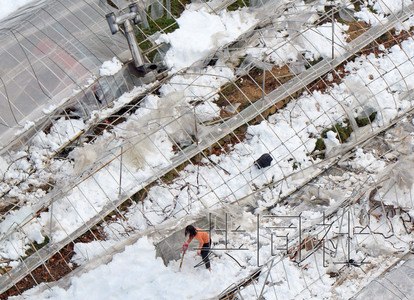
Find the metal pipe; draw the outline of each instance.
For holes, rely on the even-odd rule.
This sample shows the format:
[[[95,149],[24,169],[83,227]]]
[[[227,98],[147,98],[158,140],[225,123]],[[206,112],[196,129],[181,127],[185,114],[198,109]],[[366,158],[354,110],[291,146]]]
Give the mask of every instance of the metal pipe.
[[[334,44],[335,34],[334,19],[335,21],[334,16],[334,8],[332,7],[331,15],[332,19],[332,48],[332,59],[336,58],[335,57],[335,49]]]
[[[115,22],[120,25],[121,24],[125,22],[127,20],[134,19],[137,15],[137,13],[133,12],[129,12],[131,13],[126,13],[120,16],[116,17]]]
[[[138,47],[133,28],[131,22],[132,21],[128,19],[124,22],[125,34],[134,62],[135,66],[139,69],[142,69],[144,64],[144,58],[139,47]]]
[[[120,162],[120,166],[119,183],[119,187],[118,196],[122,195],[121,194],[122,188],[122,178],[123,162],[123,147],[121,146]]]
[[[260,216],[261,215],[257,214],[257,254],[256,252],[257,256],[257,266],[260,267],[260,258],[259,256],[260,254],[259,249],[260,251],[259,235],[260,231],[259,233],[259,228]]]

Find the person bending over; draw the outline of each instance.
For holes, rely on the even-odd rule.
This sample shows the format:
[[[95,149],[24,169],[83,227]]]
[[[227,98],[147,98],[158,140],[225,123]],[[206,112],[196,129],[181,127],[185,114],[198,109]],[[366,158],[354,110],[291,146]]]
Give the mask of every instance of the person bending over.
[[[191,225],[188,225],[185,229],[185,237],[189,236],[187,241],[183,244],[183,253],[187,250],[190,243],[194,238],[198,240],[199,242],[199,248],[200,248],[197,252],[197,254],[202,256],[203,261],[206,267],[209,271],[211,271],[210,262],[208,257],[210,249],[210,245],[211,241],[208,232],[202,230]]]

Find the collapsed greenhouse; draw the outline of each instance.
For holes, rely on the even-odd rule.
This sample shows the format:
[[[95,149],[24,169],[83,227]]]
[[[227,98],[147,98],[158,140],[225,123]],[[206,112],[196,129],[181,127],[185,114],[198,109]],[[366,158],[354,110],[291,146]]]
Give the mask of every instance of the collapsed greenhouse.
[[[281,299],[370,299],[409,299],[413,297],[414,205],[412,194],[414,179],[414,95],[414,3],[410,0],[210,0],[156,0],[114,1],[92,0],[60,1],[45,0],[32,2],[0,21],[0,80],[0,176],[0,285],[1,299],[109,299]],[[193,246],[185,255],[181,252],[185,227],[191,223],[208,232],[212,240],[210,256],[212,272],[207,271]]]

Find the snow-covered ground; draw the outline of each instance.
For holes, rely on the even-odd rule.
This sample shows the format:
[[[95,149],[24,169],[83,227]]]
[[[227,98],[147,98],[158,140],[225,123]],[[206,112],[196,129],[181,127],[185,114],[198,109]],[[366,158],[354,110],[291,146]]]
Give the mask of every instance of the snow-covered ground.
[[[192,267],[200,261],[192,254],[187,254],[181,271],[179,271],[179,262],[175,262],[168,267],[164,266],[161,258],[155,259],[155,250],[150,240],[144,237],[135,244],[130,246],[120,255],[115,256],[111,263],[101,266],[87,274],[73,281],[70,289],[66,290],[57,288],[36,296],[35,290],[26,295],[33,299],[109,299],[152,299],[193,299],[197,297],[203,299],[215,296],[224,286],[232,284],[235,275],[248,275],[247,270],[239,271],[235,270],[227,259],[227,264],[217,265],[212,273],[204,268]],[[114,278],[112,274],[125,274]],[[221,274],[227,274],[227,277],[217,276]],[[130,258],[125,260],[125,255]]]
[[[412,108],[411,98],[407,95],[414,87],[413,73],[414,40],[409,38],[397,46],[383,50],[381,55],[362,55],[345,65],[346,76],[324,92],[306,93],[288,103],[286,107],[259,124],[248,126],[246,139],[230,148],[228,152],[202,159],[200,165],[188,164],[171,183],[163,183],[151,188],[143,201],[131,207],[125,214],[126,219],[118,220],[105,228],[109,239],[123,239],[124,229],[142,230],[173,218],[179,219],[189,214],[195,215],[220,207],[264,189],[256,204],[259,212],[304,182],[321,161],[310,156],[322,131],[337,123],[344,123],[363,114],[364,109],[374,109],[377,113],[370,130],[383,127]],[[83,122],[61,119],[54,124],[49,133],[41,133],[33,141],[30,150],[16,151],[11,159],[0,158],[0,170],[4,173],[1,190],[25,202],[26,206],[11,212],[0,224],[0,233],[10,237],[0,247],[1,257],[16,261],[9,266],[16,266],[19,257],[24,256],[30,242],[42,243],[46,236],[54,242],[61,240],[99,212],[103,206],[118,199],[120,160],[114,160],[92,176],[85,178],[62,198],[56,198],[52,211],[42,211],[10,236],[11,229],[35,212],[36,204],[47,195],[44,190],[31,188],[51,181],[59,189],[67,190],[68,179],[83,173],[90,163],[120,154],[122,147],[129,150],[125,153],[121,187],[123,191],[139,191],[139,184],[169,165],[175,157],[174,145],[188,143],[188,134],[197,134],[194,123],[216,120],[221,108],[215,103],[221,86],[235,78],[234,67],[222,58],[214,65],[198,70],[197,75],[191,70],[177,74],[161,88],[159,94],[148,95],[139,108],[124,122],[105,132],[93,142],[71,152],[75,162],[48,158],[49,154],[85,127]],[[69,290],[55,288],[37,296],[35,290],[27,292],[30,298],[125,298],[136,299],[137,295],[150,299],[205,298],[215,296],[238,279],[246,277],[254,268],[254,251],[240,252],[234,255],[248,267],[241,269],[226,255],[213,258],[213,274],[193,266],[198,260],[188,255],[181,273],[177,272],[179,262],[173,261],[166,267],[155,256],[155,250],[148,238],[143,238],[116,256],[110,264],[101,266],[78,278],[72,279]],[[249,12],[244,9],[229,13],[213,14],[203,10],[184,13],[178,21],[180,29],[159,39],[172,45],[165,58],[173,72],[192,65],[216,49],[234,40],[258,21],[257,17],[248,17]],[[306,50],[305,58],[312,61],[332,55],[329,41],[332,25],[327,23],[308,30],[309,24],[315,22],[318,5],[311,7],[300,5],[289,11],[289,15],[309,13],[298,28],[282,30],[266,27],[259,44],[242,53],[281,66],[287,63],[301,63],[299,54]],[[308,263],[307,268],[300,268],[285,257],[280,260],[272,271],[273,281],[281,285],[279,290],[290,299],[300,294],[303,299],[334,297],[331,287],[335,280],[327,275],[321,275],[317,263]],[[344,165],[355,170],[330,179],[343,183],[326,198],[332,206],[354,196],[355,190],[375,181],[388,171],[391,159],[383,159],[370,149],[360,148]],[[397,215],[392,221],[397,241],[378,250],[382,237],[369,239],[352,248],[353,259],[361,259],[370,253],[372,263],[380,265],[371,275],[379,272],[389,265],[393,247],[406,251],[412,235],[406,233]],[[409,175],[404,188],[381,189],[376,199],[406,210],[412,215],[414,206],[411,197],[412,182]],[[382,20],[386,7],[395,11],[399,9],[392,2],[380,0],[369,7],[383,7],[375,12],[361,8],[360,18]],[[305,225],[309,226],[321,218],[321,208],[302,206]],[[334,27],[337,41],[335,52],[339,56],[346,41],[347,26],[336,23]],[[255,168],[252,163],[263,153],[270,153],[274,159],[271,167],[264,170]],[[332,130],[325,140],[327,154],[334,154],[342,146]],[[389,229],[383,215],[369,221],[374,230],[385,234]],[[336,292],[341,298],[350,296],[365,283],[362,279],[357,288],[346,291],[346,286],[338,287]],[[273,214],[291,215],[295,210],[279,205],[272,210]],[[195,107],[195,114],[189,114],[193,99],[203,99],[204,103]],[[261,249],[263,262],[271,257],[267,243]],[[208,137],[210,128],[199,124],[200,137]],[[401,173],[411,173],[400,165],[393,169],[397,179]],[[247,245],[254,247],[254,228],[245,240]],[[248,297],[255,297],[254,285],[242,291]],[[355,127],[351,142],[365,129]],[[293,278],[303,278],[293,289],[289,284]],[[306,279],[318,279],[307,289]],[[356,217],[352,219],[360,226],[367,225]],[[406,140],[405,147],[412,149],[412,140]],[[276,21],[290,23],[283,15]],[[197,47],[181,42],[191,39]],[[301,178],[290,177],[298,169]],[[203,24],[216,24],[207,31]],[[18,188],[12,187],[18,181],[25,182]],[[353,207],[358,212],[364,210],[362,205]],[[266,189],[267,185],[278,182],[283,183]],[[191,28],[200,33],[188,36]],[[89,252],[78,245],[78,252]],[[410,28],[411,20],[401,27]],[[259,283],[265,283],[265,278],[259,276]],[[390,134],[389,140],[401,136]],[[305,32],[296,38],[297,30]],[[36,168],[35,177],[28,174]],[[266,296],[271,298],[271,291],[266,290]],[[403,120],[403,124],[411,124],[411,120]],[[321,182],[321,186],[329,186],[328,182]],[[321,259],[319,252],[313,258]],[[195,37],[202,39],[198,44]],[[225,28],[226,34],[219,34]]]
[[[190,251],[184,258],[182,271],[178,273],[180,261],[171,261],[166,268],[160,258],[156,259],[154,246],[145,237],[116,256],[109,264],[98,267],[79,277],[71,279],[70,288],[66,290],[57,287],[38,294],[43,285],[24,294],[33,299],[50,299],[83,298],[87,290],[94,289],[96,297],[132,298],[141,295],[145,299],[191,299],[195,297],[209,298],[217,295],[234,282],[251,274],[256,267],[256,252],[258,248],[256,241],[256,216],[249,213],[238,213],[230,220],[233,229],[241,225],[240,232],[227,232],[227,245],[231,250],[223,251],[226,239],[223,232],[212,230],[212,237],[215,242],[213,249],[215,256],[211,258],[214,272],[210,273],[202,267],[193,268],[201,260],[195,257],[195,251]],[[290,299],[300,296],[301,299],[326,299],[338,297],[342,299],[348,298],[381,273],[406,252],[413,235],[406,232],[398,214],[392,219],[394,236],[388,237],[381,234],[391,230],[384,217],[372,218],[366,223],[360,216],[369,216],[364,211],[365,207],[371,205],[367,197],[365,200],[353,206],[349,211],[353,217],[347,219],[347,211],[339,212],[333,217],[326,220],[330,227],[320,230],[327,240],[337,241],[338,252],[335,257],[328,260],[328,268],[323,268],[323,252],[320,248],[299,266],[287,257],[280,256],[280,253],[274,245],[276,255],[274,264],[271,269],[272,282],[279,283],[275,286],[265,289],[264,297],[272,299],[273,291]],[[298,205],[291,206],[279,205],[271,211],[274,215],[285,216],[303,214],[301,219],[303,228],[308,228],[312,224],[321,224],[321,212],[325,208],[311,203],[323,197],[337,196],[328,200],[333,207],[340,199],[338,189],[345,189],[341,192],[352,198],[352,190],[360,191],[368,183],[366,179],[376,174],[362,169],[361,166],[372,166],[384,164],[386,160],[373,158],[369,151],[360,148],[354,156],[342,163],[345,167],[352,163],[353,172],[344,172],[342,176],[327,175],[313,184],[321,188],[313,196],[305,195]],[[293,217],[288,222],[262,217],[260,227],[260,259],[263,264],[270,258],[270,233],[284,235],[287,231],[274,229],[270,226],[297,225],[297,218]],[[264,283],[267,270],[265,266],[258,282],[240,290],[241,294],[248,299],[255,299]],[[334,290],[330,288],[337,279],[329,274],[337,272],[341,268],[347,268],[342,271],[350,277],[344,279],[345,284],[337,286]],[[346,239],[352,235],[351,253],[346,252],[347,245]],[[355,261],[355,266],[345,267],[348,255]],[[108,283],[104,295],[100,285],[103,281]],[[128,272],[128,276],[113,278],[113,274],[123,274]],[[301,255],[304,259],[309,253],[304,248]],[[357,265],[362,261],[366,263],[364,270]],[[401,190],[397,189],[399,195],[404,193],[405,187]],[[335,248],[327,246],[326,253]],[[394,141],[396,146],[403,146],[400,142]],[[232,254],[232,259],[224,253]],[[408,119],[401,123],[410,123]],[[292,195],[293,199],[301,195]],[[276,241],[278,245],[284,242]]]

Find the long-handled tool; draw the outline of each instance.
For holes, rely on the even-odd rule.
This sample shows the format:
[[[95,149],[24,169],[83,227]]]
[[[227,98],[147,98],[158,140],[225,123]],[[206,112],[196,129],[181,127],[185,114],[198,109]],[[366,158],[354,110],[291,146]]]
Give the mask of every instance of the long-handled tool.
[[[182,255],[179,267],[179,271],[181,271],[182,264],[183,262],[184,256],[186,252],[185,250]]]

